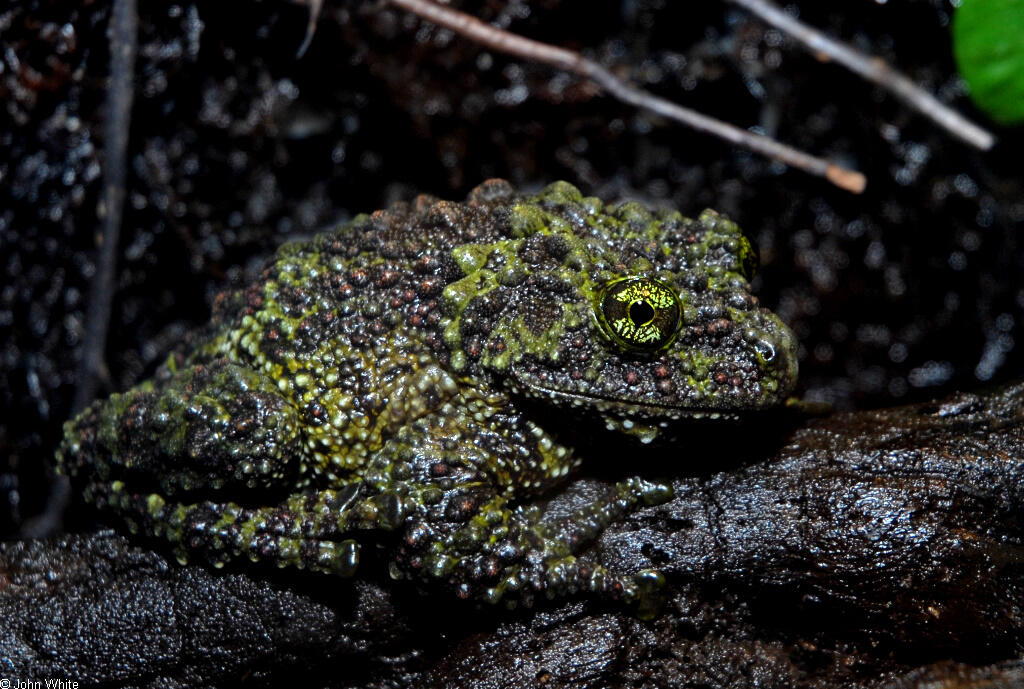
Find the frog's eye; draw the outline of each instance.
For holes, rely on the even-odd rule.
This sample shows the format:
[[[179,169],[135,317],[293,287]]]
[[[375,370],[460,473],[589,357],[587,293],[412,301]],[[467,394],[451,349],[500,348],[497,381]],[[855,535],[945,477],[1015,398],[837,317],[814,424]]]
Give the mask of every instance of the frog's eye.
[[[677,332],[680,319],[681,308],[678,296],[674,290],[662,282],[649,277],[628,277],[609,281],[602,290],[598,319],[613,341],[625,349],[656,350],[669,344]]]

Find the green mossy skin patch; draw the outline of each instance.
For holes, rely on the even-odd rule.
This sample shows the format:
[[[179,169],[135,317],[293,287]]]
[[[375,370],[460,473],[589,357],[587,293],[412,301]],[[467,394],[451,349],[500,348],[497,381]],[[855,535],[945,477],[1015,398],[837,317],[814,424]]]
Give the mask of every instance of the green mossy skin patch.
[[[996,121],[1008,125],[1024,123],[1024,0],[964,0],[954,14],[952,25],[953,52],[960,73],[968,84],[972,98],[976,104]]]
[[[648,441],[679,418],[729,416],[782,403],[796,381],[795,343],[788,329],[748,293],[754,251],[735,224],[708,210],[695,221],[674,212],[652,212],[636,202],[607,205],[562,182],[531,196],[517,193],[505,182],[492,181],[475,190],[463,204],[423,198],[368,215],[305,242],[283,245],[258,282],[218,298],[210,326],[190,338],[188,354],[171,358],[152,380],[100,402],[69,423],[57,462],[96,507],[119,516],[128,530],[169,540],[179,560],[288,566],[348,577],[357,572],[361,551],[378,531],[401,531],[389,568],[394,577],[441,582],[464,598],[529,602],[538,593],[594,592],[631,600],[645,595],[654,579],[609,572],[578,561],[572,549],[633,508],[667,499],[666,487],[632,478],[567,519],[584,531],[542,525],[527,503],[561,483],[584,459],[565,438],[566,408],[617,433]]]

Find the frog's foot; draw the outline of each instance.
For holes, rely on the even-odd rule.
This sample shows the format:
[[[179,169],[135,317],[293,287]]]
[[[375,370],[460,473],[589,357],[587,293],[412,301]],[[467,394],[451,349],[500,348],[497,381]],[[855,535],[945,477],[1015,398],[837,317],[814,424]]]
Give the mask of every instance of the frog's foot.
[[[504,602],[507,607],[512,608],[521,603],[529,608],[537,597],[542,596],[551,599],[582,593],[594,594],[602,598],[621,601],[635,605],[639,616],[645,619],[656,616],[662,605],[660,592],[665,583],[664,575],[655,569],[642,570],[634,574],[613,573],[605,567],[573,556],[546,562],[540,567],[515,567],[495,586],[487,588],[482,597],[489,603]]]
[[[127,492],[123,483],[115,482],[93,482],[86,487],[87,498],[118,513],[132,531],[167,539],[174,547],[176,556],[181,564],[200,557],[218,568],[231,561],[243,560],[271,563],[344,576],[353,576],[359,564],[359,544],[350,536],[356,531],[373,529],[394,530],[405,518],[406,505],[399,493],[379,492],[367,497],[362,495],[362,484],[355,483],[338,490],[311,491],[291,496],[275,506],[248,507],[229,502],[174,503],[156,494],[135,494]]]
[[[643,506],[661,503],[671,498],[671,487],[638,479],[631,479],[616,484],[611,495],[583,506],[556,521],[543,521],[539,509],[509,507],[505,499],[497,498],[484,505],[463,527],[440,535],[430,526],[416,525],[408,530],[395,565],[396,569],[424,579],[443,579],[453,585],[459,597],[480,599],[493,603],[501,601],[512,607],[519,603],[530,606],[538,595],[555,598],[582,592],[638,603],[643,606],[664,580],[659,573],[647,571],[636,574],[619,574],[573,555],[583,546],[596,538],[610,523]]]

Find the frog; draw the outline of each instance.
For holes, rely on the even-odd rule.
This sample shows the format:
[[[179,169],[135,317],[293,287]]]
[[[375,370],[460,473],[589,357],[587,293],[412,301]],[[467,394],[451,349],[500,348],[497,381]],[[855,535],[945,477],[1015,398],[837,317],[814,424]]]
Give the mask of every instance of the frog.
[[[148,381],[94,403],[66,424],[56,463],[88,503],[130,532],[165,542],[180,563],[302,569],[314,576],[354,577],[369,552],[382,556],[391,578],[449,589],[459,598],[510,606],[584,593],[629,601],[639,600],[665,582],[659,571],[614,572],[581,554],[616,519],[671,499],[671,484],[641,476],[624,477],[557,518],[545,516],[542,506],[588,460],[579,434],[625,442],[641,461],[646,448],[671,437],[672,429],[742,417],[784,404],[797,379],[796,337],[775,313],[761,306],[749,287],[758,256],[738,225],[711,209],[694,219],[632,201],[606,203],[562,181],[529,195],[500,180],[489,180],[458,203],[421,195],[304,240],[283,244],[256,281],[225,291],[214,300],[210,322],[189,336]]]

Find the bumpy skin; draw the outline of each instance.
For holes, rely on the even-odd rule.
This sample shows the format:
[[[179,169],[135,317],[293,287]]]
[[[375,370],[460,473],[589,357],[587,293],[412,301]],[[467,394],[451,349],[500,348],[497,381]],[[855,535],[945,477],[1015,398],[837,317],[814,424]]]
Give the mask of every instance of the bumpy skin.
[[[612,493],[558,522],[541,522],[529,502],[557,485],[584,460],[574,454],[562,409],[603,422],[609,433],[629,434],[647,442],[678,418],[728,416],[781,403],[795,382],[794,337],[747,289],[754,252],[735,224],[708,210],[695,221],[670,212],[653,215],[634,202],[607,208],[565,183],[556,183],[535,197],[519,197],[506,182],[490,181],[477,188],[463,204],[420,197],[305,242],[285,245],[257,284],[219,298],[210,327],[190,340],[188,355],[172,356],[151,381],[95,404],[66,426],[58,464],[99,508],[114,513],[132,529],[171,541],[181,561],[199,556],[218,566],[233,560],[263,561],[349,576],[358,566],[361,545],[388,540],[368,532],[397,531],[389,556],[392,576],[442,581],[463,597],[529,603],[539,591],[552,596],[583,590],[631,599],[659,582],[657,573],[617,574],[589,565],[572,554],[610,522],[635,507],[668,499],[669,488],[636,478],[620,482]]]

